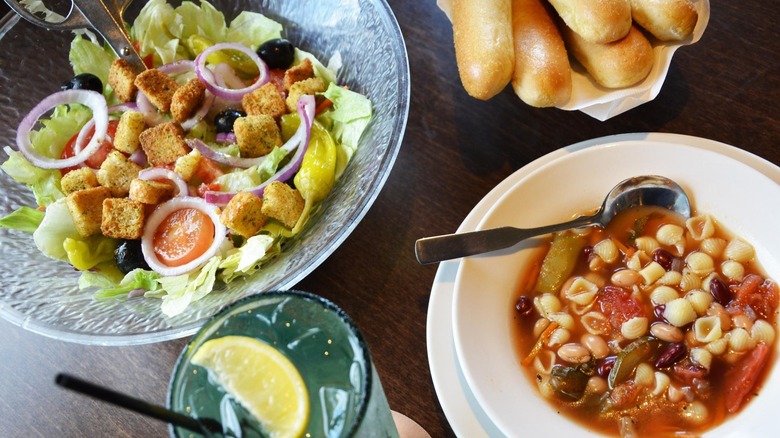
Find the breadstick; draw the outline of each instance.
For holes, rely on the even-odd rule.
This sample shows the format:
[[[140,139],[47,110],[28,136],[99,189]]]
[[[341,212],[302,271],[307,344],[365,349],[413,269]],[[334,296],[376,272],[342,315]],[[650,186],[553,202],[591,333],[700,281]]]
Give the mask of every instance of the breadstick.
[[[631,7],[629,0],[549,0],[550,4],[554,7],[558,14],[569,27],[587,41],[597,43],[605,43],[615,41],[626,36],[632,24]]]
[[[696,8],[690,0],[630,0],[633,18],[636,23],[661,41],[681,41],[691,35],[698,19],[698,14]]]
[[[615,42],[604,44],[593,43],[585,40],[578,34],[567,27],[562,25],[562,29],[567,46],[574,56],[585,68],[599,85],[609,88],[619,88],[631,86],[645,78],[652,68],[654,61],[654,55],[653,48],[648,39],[636,26],[632,26],[627,36]]]
[[[514,49],[512,39],[511,16],[511,0],[453,0],[452,5],[452,17],[455,54],[461,81],[468,94],[478,99],[487,100],[502,91],[511,80],[514,63]]]
[[[563,40],[552,16],[541,0],[512,0],[512,22],[515,53],[515,61],[512,85],[515,92],[526,104],[536,107],[549,107],[562,105],[570,99],[572,87],[571,68]]]

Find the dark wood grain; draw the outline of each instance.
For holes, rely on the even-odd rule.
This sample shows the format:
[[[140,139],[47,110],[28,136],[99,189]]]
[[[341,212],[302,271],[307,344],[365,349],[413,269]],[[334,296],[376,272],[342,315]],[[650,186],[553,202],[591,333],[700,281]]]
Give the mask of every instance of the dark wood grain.
[[[602,123],[582,113],[526,107],[509,89],[486,103],[468,97],[460,85],[455,64],[451,25],[433,1],[390,0],[406,40],[411,68],[411,111],[402,148],[387,183],[371,209],[347,240],[325,262],[296,287],[332,299],[354,318],[368,341],[391,407],[414,418],[435,437],[453,436],[432,385],[426,351],[426,320],[428,297],[437,266],[419,266],[414,259],[413,242],[420,237],[454,231],[476,203],[496,184],[529,162],[556,149],[583,140],[620,133],[653,131],[695,135],[738,146],[780,164],[780,104],[780,21],[775,2],[713,2],[710,23],[700,43],[677,51],[663,90],[654,101]],[[166,436],[165,425],[54,387],[55,373],[65,371],[152,401],[164,403],[168,378],[185,340],[122,348],[74,345],[32,334],[5,321],[0,322],[0,437],[99,436],[113,437]]]

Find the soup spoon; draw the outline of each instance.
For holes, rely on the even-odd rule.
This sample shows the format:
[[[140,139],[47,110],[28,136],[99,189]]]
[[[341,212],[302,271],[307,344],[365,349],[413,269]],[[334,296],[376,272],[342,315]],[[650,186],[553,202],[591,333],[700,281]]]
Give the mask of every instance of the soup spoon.
[[[567,222],[535,228],[523,229],[508,226],[490,229],[422,238],[416,241],[415,248],[416,258],[420,264],[427,264],[485,253],[510,247],[528,238],[574,228],[597,225],[606,226],[616,214],[628,208],[642,205],[663,207],[673,211],[685,218],[689,218],[691,214],[690,202],[686,193],[677,183],[665,177],[652,175],[633,177],[620,182],[610,192],[594,215],[580,217]]]

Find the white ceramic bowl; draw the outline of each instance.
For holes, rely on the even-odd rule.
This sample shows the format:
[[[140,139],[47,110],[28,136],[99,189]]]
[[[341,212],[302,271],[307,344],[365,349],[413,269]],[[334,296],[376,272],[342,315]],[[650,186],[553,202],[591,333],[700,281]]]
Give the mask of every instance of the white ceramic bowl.
[[[649,174],[663,175],[677,181],[690,195],[695,211],[710,213],[732,232],[748,240],[755,246],[758,259],[771,278],[780,278],[780,233],[776,232],[777,218],[780,213],[780,186],[759,172],[737,161],[714,152],[677,144],[639,140],[605,144],[575,152],[547,164],[522,179],[499,200],[485,216],[477,229],[509,225],[527,228],[563,221],[599,206],[607,192],[617,183],[628,177]],[[453,313],[453,334],[456,353],[466,380],[480,406],[500,430],[508,436],[587,436],[591,433],[575,422],[560,414],[540,396],[535,385],[528,379],[513,345],[510,328],[522,267],[527,262],[539,240],[529,240],[509,250],[462,260],[455,282]],[[780,371],[772,369],[761,392],[736,416],[709,432],[705,436],[762,436],[768,433],[774,407],[780,400]]]
[[[166,317],[160,310],[160,300],[93,299],[94,290],[78,290],[77,283],[79,274],[67,264],[48,259],[37,250],[30,234],[0,228],[0,316],[31,331],[59,339],[88,344],[121,345],[155,342],[192,335],[223,306],[243,297],[267,290],[290,288],[321,264],[347,237],[364,216],[378,195],[390,172],[402,142],[408,116],[410,87],[408,59],[402,33],[390,8],[384,0],[320,0],[302,5],[297,2],[278,0],[219,0],[210,2],[230,20],[244,10],[260,12],[283,24],[285,38],[324,61],[339,51],[343,62],[337,79],[372,99],[374,114],[347,169],[302,235],[285,247],[283,253],[259,272],[245,280],[239,279],[191,305],[186,312],[173,318]],[[15,146],[16,127],[28,110],[71,77],[72,71],[68,63],[68,51],[73,35],[66,31],[45,31],[9,14],[0,18],[0,118],[0,163],[8,160],[2,146]],[[0,171],[0,218],[24,205],[36,205],[31,191]],[[145,2],[134,2],[125,18],[131,22]]]

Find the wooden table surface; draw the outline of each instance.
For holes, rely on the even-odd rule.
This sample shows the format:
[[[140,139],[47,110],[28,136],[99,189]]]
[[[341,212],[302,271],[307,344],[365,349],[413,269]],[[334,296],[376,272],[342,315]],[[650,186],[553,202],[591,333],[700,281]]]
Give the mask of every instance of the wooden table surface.
[[[414,257],[413,242],[423,236],[453,232],[473,207],[493,186],[527,163],[561,147],[592,138],[630,132],[664,132],[700,136],[737,146],[780,164],[780,74],[780,19],[775,1],[713,2],[709,25],[700,43],[677,51],[661,94],[653,101],[602,123],[580,112],[529,108],[508,89],[486,103],[470,98],[461,88],[455,63],[450,23],[433,1],[389,0],[405,37],[411,69],[411,108],[404,140],[394,168],[375,203],[351,235],[327,260],[296,287],[334,300],[354,318],[367,339],[391,407],[418,421],[433,437],[454,436],[433,387],[426,350],[426,320],[430,291],[437,266],[419,266]],[[0,437],[146,437],[167,435],[165,424],[54,387],[53,378],[57,372],[66,371],[151,401],[164,403],[169,375],[186,339],[132,347],[86,346],[62,342],[31,333],[8,322],[0,320]]]

